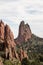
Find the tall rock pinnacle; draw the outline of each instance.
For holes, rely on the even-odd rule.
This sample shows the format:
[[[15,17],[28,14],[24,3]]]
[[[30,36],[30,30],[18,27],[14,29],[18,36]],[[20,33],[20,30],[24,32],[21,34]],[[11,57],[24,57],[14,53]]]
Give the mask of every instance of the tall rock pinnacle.
[[[29,25],[24,23],[24,21],[21,21],[19,28],[19,32],[17,40],[16,38],[15,41],[17,44],[23,43],[25,40],[25,42],[29,40],[30,39],[32,34],[31,31],[30,26]]]
[[[3,20],[0,20],[0,43],[5,51],[5,55],[7,59],[9,53],[9,58],[13,58],[14,54],[13,56],[14,52],[14,49],[16,45],[16,43],[14,41],[14,37],[13,33],[8,25],[3,25],[5,24],[1,21]],[[4,48],[3,46],[4,44]],[[1,50],[1,49],[0,48],[0,50]],[[13,50],[13,51],[12,52],[12,50]]]

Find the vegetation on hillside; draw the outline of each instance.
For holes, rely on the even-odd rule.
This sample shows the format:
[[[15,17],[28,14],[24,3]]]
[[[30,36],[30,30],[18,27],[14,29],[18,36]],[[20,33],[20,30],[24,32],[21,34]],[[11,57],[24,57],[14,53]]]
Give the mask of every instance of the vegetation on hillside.
[[[26,51],[27,51],[28,57],[28,59],[24,58],[23,58],[21,62],[17,59],[14,58],[13,62],[12,60],[9,60],[4,58],[4,54],[5,52],[4,51],[0,51],[0,56],[2,59],[0,60],[2,60],[4,65],[43,65],[43,39],[36,37],[38,36],[32,35],[32,38],[26,42],[23,43],[19,45],[17,45],[16,49],[19,54],[20,50],[20,47],[24,48],[22,49]],[[2,46],[0,46],[1,50],[2,48]],[[18,50],[19,50],[19,51],[18,52]]]

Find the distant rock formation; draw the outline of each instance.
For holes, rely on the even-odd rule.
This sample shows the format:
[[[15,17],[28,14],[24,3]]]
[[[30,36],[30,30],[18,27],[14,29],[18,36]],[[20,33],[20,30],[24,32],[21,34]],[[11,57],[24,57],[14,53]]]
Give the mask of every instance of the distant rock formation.
[[[18,36],[15,40],[16,43],[19,44],[23,43],[25,40],[25,42],[29,40],[30,39],[32,34],[31,31],[30,26],[29,25],[24,23],[24,21],[21,21],[19,28],[19,32]]]
[[[10,27],[8,25],[4,25],[4,23],[2,22],[2,20],[0,20],[0,46],[1,44],[4,45],[3,49],[4,49],[5,52],[5,56],[7,60],[8,57],[10,60],[13,59],[14,57],[17,58],[18,60],[22,60],[24,57],[27,57],[27,53],[25,53],[25,51],[23,51],[23,49],[20,49],[20,57],[19,57],[19,54],[17,53],[17,51],[16,51],[16,44],[14,38],[13,32],[11,31]],[[24,25],[24,22],[21,22],[21,24],[20,24],[20,29],[19,29],[19,37],[18,38],[20,39],[17,41],[18,44],[18,41],[19,41],[19,44],[20,42],[24,41],[24,40],[27,41],[28,38],[31,38],[31,35],[30,35],[30,30],[29,33],[28,33],[28,31],[26,31],[28,27],[26,25]],[[25,30],[25,27],[26,27],[26,30]],[[30,36],[28,37],[29,34]],[[24,31],[25,31],[25,32]],[[27,34],[26,34],[27,33]],[[28,35],[27,34],[28,34]],[[20,37],[20,38],[19,38]],[[23,53],[22,53],[23,52]]]

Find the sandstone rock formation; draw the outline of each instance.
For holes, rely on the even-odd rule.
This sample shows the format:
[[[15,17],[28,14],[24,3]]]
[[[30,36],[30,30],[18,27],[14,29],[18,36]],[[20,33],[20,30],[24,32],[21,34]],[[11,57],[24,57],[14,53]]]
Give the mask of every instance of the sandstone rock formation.
[[[4,65],[1,57],[0,58],[0,65]]]
[[[2,61],[0,59],[0,65],[4,65]]]
[[[15,50],[14,49],[16,45],[14,41],[14,36],[10,29],[10,28],[7,24],[5,27],[5,43],[6,47],[5,45],[6,49],[6,53],[9,53],[10,58],[11,58],[14,56],[11,54],[15,52],[11,50]],[[8,52],[7,50],[8,48]],[[7,54],[6,55],[7,57]]]
[[[18,36],[15,40],[16,43],[19,44],[24,42],[25,40],[25,42],[29,40],[31,38],[31,34],[32,36],[31,30],[29,25],[24,23],[24,21],[21,21],[19,28],[19,32]]]
[[[13,33],[8,25],[3,25],[5,24],[1,21],[3,20],[0,20],[0,46],[1,44],[5,46],[3,48],[5,52],[5,54],[6,60],[7,58],[11,60],[12,59],[15,57],[16,58],[21,61],[24,57],[28,58],[27,53],[25,53],[25,52],[21,47],[20,52],[20,58],[19,55],[16,50],[16,43],[15,42]],[[22,21],[20,25],[19,31],[19,35],[17,41],[17,43],[20,43],[26,41],[31,38],[31,31],[27,23],[26,26],[23,21]]]
[[[28,60],[28,57],[27,52],[22,49],[22,46],[20,49],[20,60],[21,62],[23,58],[27,58]]]
[[[0,44],[3,45],[4,45],[4,47],[2,46],[5,51],[5,55],[7,59],[9,53],[9,57],[10,59],[14,58],[14,50],[15,52],[14,48],[16,47],[16,43],[14,41],[14,37],[13,33],[8,25],[3,25],[5,24],[1,21],[3,20],[0,20]]]

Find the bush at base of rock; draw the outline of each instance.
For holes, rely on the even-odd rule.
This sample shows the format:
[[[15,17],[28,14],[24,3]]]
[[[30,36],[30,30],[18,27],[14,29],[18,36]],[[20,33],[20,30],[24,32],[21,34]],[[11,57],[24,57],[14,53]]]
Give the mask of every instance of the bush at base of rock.
[[[34,61],[30,64],[33,65],[40,65],[40,63]]]
[[[21,61],[21,65],[30,65],[30,63],[27,58],[25,58]]]
[[[9,61],[11,60],[6,60],[4,61],[4,65],[21,65],[21,62],[16,59],[13,60]]]
[[[13,65],[10,60],[6,60],[5,62],[4,60],[4,65]]]

